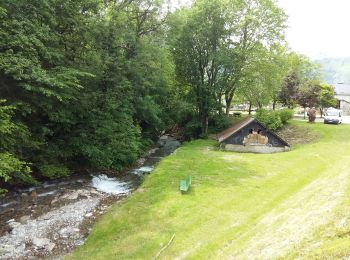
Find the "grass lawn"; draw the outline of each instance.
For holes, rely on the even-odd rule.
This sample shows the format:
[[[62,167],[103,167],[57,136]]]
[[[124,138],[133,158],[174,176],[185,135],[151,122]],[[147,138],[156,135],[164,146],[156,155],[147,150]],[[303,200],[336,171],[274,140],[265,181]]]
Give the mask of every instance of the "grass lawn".
[[[175,238],[169,246],[160,254],[159,259],[168,259],[181,258],[192,259],[215,258],[247,259],[258,258],[268,259],[283,258],[330,258],[350,256],[350,137],[350,125],[337,125],[309,124],[302,122],[291,122],[295,130],[299,127],[308,128],[319,136],[319,140],[312,143],[295,145],[291,152],[266,155],[244,154],[217,151],[213,148],[216,142],[209,140],[199,140],[185,144],[172,155],[161,161],[153,173],[147,177],[139,190],[127,199],[113,206],[111,210],[96,223],[84,246],[67,258],[80,259],[151,259],[166,245],[175,233]],[[179,181],[189,175],[192,175],[192,185],[189,193],[183,196],[179,191]]]

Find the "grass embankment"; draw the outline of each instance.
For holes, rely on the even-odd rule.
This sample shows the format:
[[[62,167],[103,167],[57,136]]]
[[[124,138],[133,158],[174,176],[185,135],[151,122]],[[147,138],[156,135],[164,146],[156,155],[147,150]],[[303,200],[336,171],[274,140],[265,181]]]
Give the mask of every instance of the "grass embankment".
[[[292,152],[266,155],[244,154],[217,151],[213,149],[214,141],[202,140],[187,143],[174,154],[163,160],[136,193],[121,203],[114,206],[94,227],[85,245],[80,248],[70,257],[78,259],[149,259],[156,255],[175,233],[175,239],[160,255],[160,259],[187,258],[198,259],[211,257],[217,259],[223,258],[244,259],[260,258],[297,257],[311,258],[320,257],[332,257],[350,255],[350,216],[346,215],[350,206],[349,172],[350,164],[350,126],[344,125],[339,126],[293,122],[293,126],[306,127],[320,135],[316,143],[294,145]],[[192,175],[192,187],[188,194],[182,195],[178,188],[180,180]]]

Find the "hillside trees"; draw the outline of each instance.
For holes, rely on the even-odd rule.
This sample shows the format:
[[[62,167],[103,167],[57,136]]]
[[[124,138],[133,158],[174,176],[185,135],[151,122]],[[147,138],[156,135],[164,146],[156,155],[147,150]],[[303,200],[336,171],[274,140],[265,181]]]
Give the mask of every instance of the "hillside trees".
[[[277,45],[282,42],[286,18],[282,10],[271,1],[240,0],[232,1],[215,1],[199,0],[194,3],[192,9],[179,11],[178,15],[184,17],[184,21],[181,26],[170,24],[178,34],[178,37],[171,36],[171,45],[176,66],[177,78],[182,85],[188,86],[190,90],[188,94],[192,95],[199,120],[202,126],[202,134],[206,136],[209,113],[222,113],[222,96],[225,100],[225,112],[228,114],[234,96],[239,87],[244,86],[243,81],[252,81],[251,67],[257,67],[256,62],[260,62],[255,55],[262,49],[269,50],[272,45]],[[270,85],[261,84],[266,88]]]
[[[285,58],[287,51],[283,41],[286,16],[273,0],[195,1],[191,8],[183,8],[171,14],[167,14],[161,1],[139,0],[126,1],[78,0],[61,1],[57,0],[2,0],[0,7],[0,97],[2,101],[0,115],[4,127],[11,126],[11,131],[3,134],[9,141],[0,140],[2,147],[0,152],[8,166],[2,168],[1,179],[21,181],[17,176],[26,176],[25,180],[29,181],[29,166],[34,177],[55,178],[69,174],[70,170],[82,167],[120,170],[127,165],[134,163],[138,156],[167,128],[176,124],[191,130],[190,136],[206,136],[209,123],[225,126],[224,114],[229,112],[233,98],[240,97],[259,107],[275,100],[286,72],[298,82],[293,85],[299,86],[305,71],[287,64],[300,62],[298,58]]]
[[[9,153],[20,161],[31,163],[31,167],[36,176],[58,177],[67,174],[67,168],[86,166],[97,168],[111,168],[119,170],[125,165],[132,164],[143,150],[151,143],[170,120],[165,112],[169,105],[166,96],[173,79],[173,67],[164,43],[162,23],[163,19],[160,13],[160,4],[152,1],[101,1],[97,0],[61,1],[56,0],[24,1],[6,1],[1,2],[0,17],[0,96],[7,101],[3,104],[17,109],[11,111],[11,119],[28,131],[28,140],[24,146],[19,139]]]
[[[88,29],[83,27],[83,18],[88,15],[82,12],[86,7],[92,11],[96,6],[90,1],[75,2],[67,1],[63,4],[56,1],[3,1],[1,12],[0,67],[0,95],[7,100],[7,104],[18,107],[13,119],[20,122],[28,127],[31,136],[29,145],[25,147],[19,147],[17,151],[12,151],[27,161],[34,163],[34,168],[38,169],[43,164],[59,164],[64,161],[70,156],[67,143],[67,133],[73,125],[71,104],[77,102],[79,92],[82,88],[81,79],[92,75],[78,68],[77,64],[82,58],[87,42],[82,36]]]

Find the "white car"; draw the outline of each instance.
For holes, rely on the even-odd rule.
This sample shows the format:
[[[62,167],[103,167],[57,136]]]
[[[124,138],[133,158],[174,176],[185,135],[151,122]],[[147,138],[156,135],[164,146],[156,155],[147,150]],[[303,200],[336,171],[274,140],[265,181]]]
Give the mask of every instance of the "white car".
[[[342,117],[343,111],[338,109],[328,109],[324,117],[324,122],[325,124],[330,123],[337,124],[341,124],[343,119]]]

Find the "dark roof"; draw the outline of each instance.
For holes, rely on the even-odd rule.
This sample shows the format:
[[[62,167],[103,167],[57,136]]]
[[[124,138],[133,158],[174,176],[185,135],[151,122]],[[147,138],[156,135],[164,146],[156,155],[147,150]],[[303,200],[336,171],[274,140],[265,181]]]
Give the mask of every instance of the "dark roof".
[[[350,84],[346,83],[335,83],[337,84],[333,84],[335,93],[337,95],[350,95]]]
[[[217,138],[220,143],[238,131],[244,127],[248,125],[252,122],[254,121],[254,119],[249,117],[247,118],[241,122],[232,126],[219,134]]]
[[[220,143],[224,141],[231,136],[245,127],[251,123],[255,121],[265,128],[268,129],[262,123],[257,120],[253,118],[248,117],[248,118],[237,124],[236,124],[217,135],[217,139]],[[272,131],[268,130],[269,133],[273,135],[283,143],[284,143],[288,146],[290,146],[288,143],[275,133]]]

